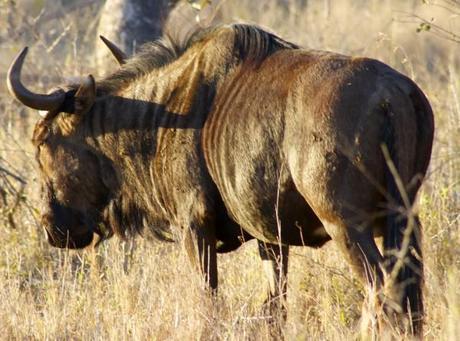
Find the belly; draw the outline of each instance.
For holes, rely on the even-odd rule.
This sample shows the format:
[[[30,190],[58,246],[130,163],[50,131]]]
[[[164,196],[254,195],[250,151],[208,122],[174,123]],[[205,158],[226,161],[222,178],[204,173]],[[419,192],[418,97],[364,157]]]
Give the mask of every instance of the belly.
[[[226,181],[222,175],[217,178],[225,180],[218,186],[228,215],[246,234],[268,243],[282,243],[288,245],[320,247],[330,239],[319,219],[302,196],[297,190],[289,175],[285,174],[279,182],[263,174],[252,174],[248,171],[243,173],[248,177],[245,181],[240,179],[238,182]],[[240,173],[239,177],[244,176]]]

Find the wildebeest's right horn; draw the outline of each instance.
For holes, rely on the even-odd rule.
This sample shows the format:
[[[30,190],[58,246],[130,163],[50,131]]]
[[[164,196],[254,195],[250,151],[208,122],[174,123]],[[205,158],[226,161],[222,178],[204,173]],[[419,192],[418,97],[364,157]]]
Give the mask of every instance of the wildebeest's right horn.
[[[18,55],[11,65],[6,79],[6,83],[10,92],[18,101],[27,106],[34,109],[51,111],[59,109],[65,98],[65,94],[62,92],[57,92],[47,95],[37,94],[30,91],[21,83],[21,72],[27,53],[27,47],[25,47]]]
[[[65,98],[65,94],[62,92],[57,92],[47,95],[34,93],[28,90],[21,82],[20,77],[23,64],[28,51],[26,46],[18,55],[13,62],[8,71],[7,78],[7,86],[11,94],[18,100],[25,105],[34,109],[50,111],[59,109]]]
[[[127,59],[128,59],[127,55],[119,48],[116,45],[106,38],[104,36],[100,35],[100,38],[109,49],[113,55],[120,65],[121,65],[125,64]]]

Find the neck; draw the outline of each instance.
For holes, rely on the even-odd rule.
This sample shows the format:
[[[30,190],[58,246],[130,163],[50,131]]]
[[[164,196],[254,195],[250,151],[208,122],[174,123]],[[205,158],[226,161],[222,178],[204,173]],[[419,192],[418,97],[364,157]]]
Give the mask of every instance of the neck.
[[[167,228],[172,209],[165,204],[163,199],[164,186],[174,186],[174,167],[182,167],[169,160],[174,157],[183,158],[180,154],[194,153],[201,156],[200,133],[212,104],[218,77],[213,74],[216,64],[210,62],[202,54],[196,53],[184,56],[179,60],[139,78],[127,86],[97,100],[91,113],[87,117],[85,124],[92,146],[111,162],[117,178],[117,192],[113,193],[112,216],[129,216],[133,222],[130,226],[139,225],[139,221],[150,221],[157,226],[154,231],[167,239],[171,237]],[[158,224],[163,224],[164,229],[158,228]]]

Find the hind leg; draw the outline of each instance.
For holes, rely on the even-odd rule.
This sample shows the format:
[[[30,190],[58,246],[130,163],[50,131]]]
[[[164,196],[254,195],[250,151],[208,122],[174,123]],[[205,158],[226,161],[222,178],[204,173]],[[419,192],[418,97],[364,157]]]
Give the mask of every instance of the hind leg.
[[[401,244],[395,245],[392,249],[392,253],[388,253],[388,246],[384,256],[380,253],[373,236],[373,219],[358,218],[358,214],[346,210],[338,211],[325,211],[328,213],[320,216],[326,230],[339,248],[347,262],[368,289],[368,301],[364,303],[362,325],[364,335],[369,336],[369,332],[374,333],[383,327],[397,330],[397,333],[413,333],[418,334],[421,329],[421,318],[418,313],[421,309],[421,295],[420,276],[408,276],[409,272],[413,271],[411,266],[421,264],[415,255],[394,258],[395,252],[401,249]],[[414,233],[410,238],[408,248],[413,251],[417,250]],[[406,320],[408,303],[412,312],[412,321]],[[385,244],[389,243],[388,232],[385,228],[384,237]],[[395,269],[397,275],[392,275]],[[406,263],[410,257],[410,264]],[[401,270],[396,268],[401,265]]]
[[[376,288],[380,288],[383,283],[383,274],[381,266],[383,262],[383,259],[373,237],[372,231],[369,227],[362,225],[355,225],[342,220],[337,220],[333,222],[326,222],[324,225],[326,230],[339,248],[348,263],[363,283],[367,283]]]
[[[387,295],[395,305],[388,313],[394,316],[405,324],[401,329],[419,336],[422,332],[423,318],[423,299],[422,295],[423,275],[423,258],[421,250],[421,239],[420,222],[418,216],[414,215],[408,219],[397,214],[392,214],[388,219],[399,225],[385,231],[384,236],[384,248],[385,264],[387,271],[387,276],[385,286]]]
[[[383,258],[374,240],[372,231],[370,227],[362,224],[356,224],[340,219],[327,222],[324,225],[326,230],[331,236],[347,262],[363,284],[367,289],[367,301],[363,303],[362,329],[365,334],[378,330],[378,325],[381,321],[378,320],[379,312],[383,298],[383,294],[385,272],[383,268]]]
[[[363,306],[371,313],[362,317],[371,317],[370,321],[381,322],[376,320],[376,316],[383,316],[379,312],[383,305],[389,304],[384,295],[384,288],[385,274],[384,259],[374,240],[374,230],[377,225],[376,218],[381,216],[380,203],[382,199],[378,190],[359,172],[348,165],[347,161],[341,160],[334,164],[327,164],[319,168],[307,169],[298,174],[296,185],[323,225],[326,231],[339,248],[345,260],[352,268],[355,274],[368,289],[368,303]]]

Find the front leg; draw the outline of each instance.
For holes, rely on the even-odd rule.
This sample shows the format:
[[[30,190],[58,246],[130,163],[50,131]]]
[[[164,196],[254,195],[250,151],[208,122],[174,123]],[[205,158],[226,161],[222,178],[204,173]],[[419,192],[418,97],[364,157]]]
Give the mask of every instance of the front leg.
[[[265,273],[269,283],[269,290],[268,297],[265,303],[268,308],[270,315],[279,314],[280,312],[284,320],[286,313],[286,309],[285,305],[287,286],[287,277],[288,265],[289,247],[284,245],[280,247],[279,245],[265,243],[261,241],[258,241],[259,254],[262,260]]]
[[[218,282],[216,244],[215,229],[213,226],[206,224],[193,224],[185,231],[184,240],[184,245],[191,263],[197,270],[202,272],[204,276],[205,282],[214,294],[217,290]]]

